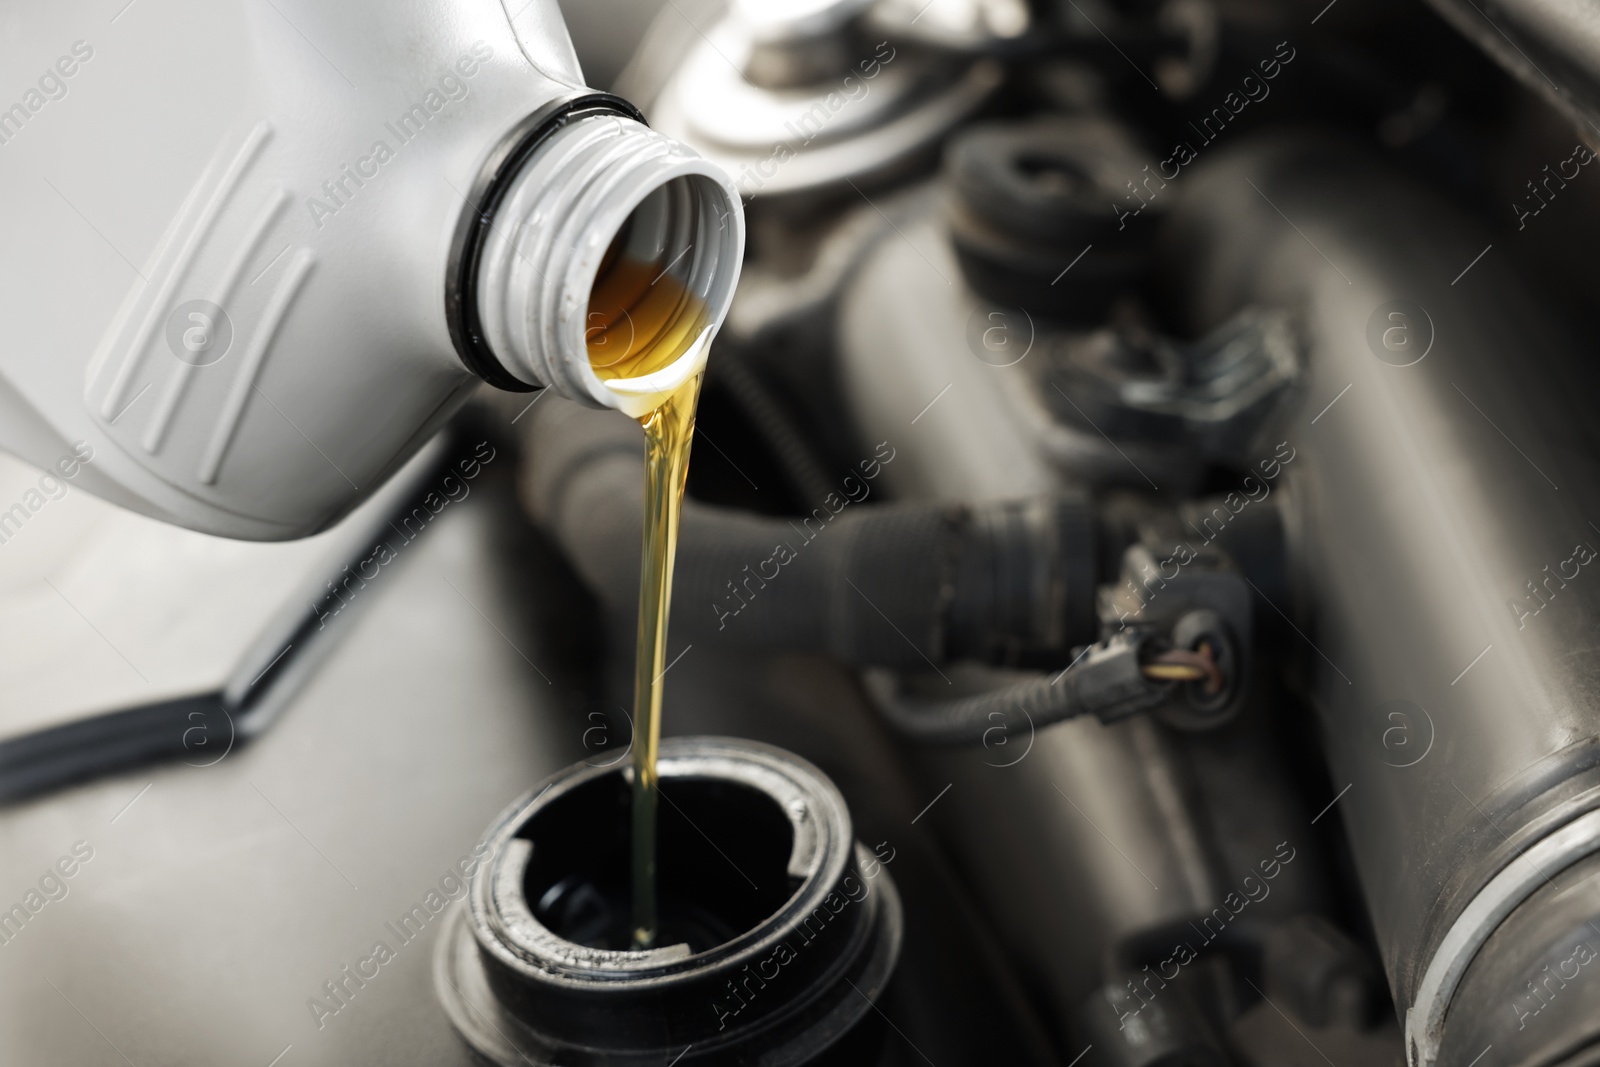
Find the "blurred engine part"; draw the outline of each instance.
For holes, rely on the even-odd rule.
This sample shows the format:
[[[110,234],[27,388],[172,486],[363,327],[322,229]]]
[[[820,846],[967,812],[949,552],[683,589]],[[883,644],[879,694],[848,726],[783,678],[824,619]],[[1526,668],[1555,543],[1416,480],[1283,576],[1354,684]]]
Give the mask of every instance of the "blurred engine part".
[[[1593,131],[1593,122],[1600,117],[1600,31],[1582,5],[1526,0],[1496,0],[1487,12],[1469,0],[1428,0],[1460,32],[1572,118],[1579,127]]]
[[[621,84],[647,110],[655,127],[689,144],[724,168],[744,196],[784,196],[879,180],[935,154],[942,137],[983,103],[999,86],[1003,72],[997,65],[874,37],[859,17],[870,3],[854,0],[784,5],[754,0],[737,0],[711,29],[688,40],[688,55],[657,85],[643,85],[641,76]],[[643,47],[665,49],[665,39],[683,40],[682,17],[670,9],[661,16],[663,27]]]
[[[1126,223],[1105,207],[1123,194],[1122,182],[1152,165],[1125,130],[1114,123],[1083,118],[972,125],[951,141],[947,154],[947,176],[953,191],[949,210],[953,243],[969,286],[1001,305],[1060,320],[1097,324],[1103,321],[1113,301],[1131,290],[1149,273],[1153,227],[1147,223],[1121,239]],[[1079,248],[1072,262],[1061,262],[1063,250]],[[1067,272],[1075,270],[1071,284],[1057,287]],[[1097,242],[1103,254],[1086,258]]]
[[[1594,395],[1595,374],[1549,325],[1549,315],[1503,263],[1482,262],[1463,288],[1449,280],[1489,237],[1412,185],[1327,142],[1301,139],[1254,144],[1198,175],[1174,213],[1172,234],[1187,314],[1202,325],[1261,301],[1304,307],[1313,337],[1302,460],[1290,471],[1288,520],[1298,616],[1318,624],[1301,669],[1324,721],[1324,745],[1336,779],[1350,783],[1343,814],[1393,991],[1406,1020],[1408,1055],[1417,1064],[1466,1062],[1490,1042],[1504,1055],[1600,1038],[1600,987],[1562,990],[1569,1020],[1527,1033],[1512,1005],[1549,959],[1567,958],[1595,919],[1587,858],[1600,849],[1595,715],[1583,698],[1595,683],[1585,623],[1600,602],[1581,580],[1600,453],[1583,397]],[[1399,295],[1424,314],[1409,352],[1369,346],[1366,323]],[[1316,249],[1283,225],[1274,205],[1318,236]],[[1422,746],[1396,757],[1397,724]],[[1315,413],[1344,389],[1349,395],[1323,415]]]
[[[1270,703],[1259,695],[1234,722],[1204,734],[1185,734],[1140,717],[1108,726],[1082,719],[1039,730],[1013,729],[995,736],[996,744],[972,753],[925,751],[917,757],[928,781],[948,782],[961,803],[935,809],[935,817],[1028,978],[1047,996],[1066,1043],[1072,1030],[1119,1063],[1226,1062],[1222,1033],[1252,939],[1278,920],[1322,907],[1316,848],[1307,842],[1297,799],[1271,758]],[[904,458],[884,472],[897,498],[986,500],[1057,491],[1108,470],[1195,484],[1195,463],[1069,427],[1053,413],[1047,395],[1063,397],[1016,362],[982,358],[991,349],[970,344],[968,324],[994,307],[953,280],[964,278],[938,210],[912,199],[890,233],[873,245],[840,302],[838,347],[845,390],[864,437],[903,441]],[[1141,1012],[1128,975],[1174,959],[1174,946],[1192,943],[1191,956],[1219,937],[1235,942],[1236,952],[1202,957],[1182,999],[1154,996],[1151,1016]],[[1200,920],[1215,913],[1232,917],[1245,878],[1265,888],[1256,865],[1279,845],[1292,857],[1241,927],[1203,928]],[[1164,609],[1179,593],[1164,587],[1179,574],[1136,569],[1119,582],[1115,565],[1101,564],[1098,581],[1137,592],[1128,608]],[[1156,562],[1172,555],[1165,528],[1179,522],[1149,513],[1141,518]],[[1087,442],[1076,453],[1106,454],[1099,465],[1076,464],[1045,443],[1069,434]],[[1241,780],[1216,764],[1223,751],[1253,769]],[[1041,318],[1035,345],[1062,329]],[[1023,329],[1014,311],[1002,326]]]

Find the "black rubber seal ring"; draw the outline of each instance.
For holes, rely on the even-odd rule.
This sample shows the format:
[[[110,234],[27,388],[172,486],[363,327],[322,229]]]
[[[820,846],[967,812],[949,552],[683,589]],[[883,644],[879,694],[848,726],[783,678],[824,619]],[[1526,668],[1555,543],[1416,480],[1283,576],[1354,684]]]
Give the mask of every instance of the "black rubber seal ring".
[[[584,91],[554,99],[519,122],[490,154],[467,195],[464,209],[452,242],[446,277],[445,312],[450,336],[460,359],[469,370],[496,388],[516,392],[535,392],[542,387],[523,382],[511,374],[488,346],[476,303],[480,256],[495,215],[514,178],[528,158],[555,132],[576,119],[593,115],[617,115],[645,124],[644,115],[630,102],[612,94]]]

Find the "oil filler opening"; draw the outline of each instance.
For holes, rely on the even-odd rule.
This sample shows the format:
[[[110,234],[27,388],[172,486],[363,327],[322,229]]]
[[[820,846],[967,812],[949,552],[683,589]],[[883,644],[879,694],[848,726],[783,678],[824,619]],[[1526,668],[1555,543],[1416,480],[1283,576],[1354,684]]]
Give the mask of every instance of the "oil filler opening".
[[[703,952],[749,931],[779,910],[801,882],[787,872],[795,837],[786,814],[767,794],[737,782],[711,778],[688,778],[664,782],[658,826],[660,945],[687,944],[691,952]],[[628,780],[620,769],[573,789],[533,816],[517,835],[534,845],[522,884],[533,916],[558,937],[585,947],[617,950],[630,948],[630,793]]]
[[[632,950],[630,895],[631,771],[580,764],[561,771],[503,812],[484,838],[486,857],[469,877],[467,896],[449,912],[434,956],[435,990],[456,1028],[474,1049],[492,1063],[549,1065],[702,1064],[758,1063],[876,1063],[887,1033],[874,1006],[889,991],[904,933],[902,906],[890,871],[892,844],[869,849],[855,839],[848,808],[835,786],[812,765],[772,746],[726,738],[667,738],[660,746],[659,897],[660,936],[652,949]]]

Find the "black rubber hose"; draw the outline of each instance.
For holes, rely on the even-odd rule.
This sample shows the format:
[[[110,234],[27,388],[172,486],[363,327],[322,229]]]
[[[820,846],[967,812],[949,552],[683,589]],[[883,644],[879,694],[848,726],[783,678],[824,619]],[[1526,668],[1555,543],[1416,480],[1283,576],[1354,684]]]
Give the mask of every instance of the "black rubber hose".
[[[1057,497],[972,507],[955,504],[880,504],[877,480],[894,451],[885,444],[838,481],[810,515],[776,520],[686,500],[673,586],[673,642],[703,641],[827,652],[845,663],[915,669],[960,658],[994,663],[1063,662],[1071,648],[1093,638],[1095,541],[1087,503]],[[631,421],[615,413],[595,412],[550,396],[528,412],[522,490],[529,512],[551,533],[615,620],[631,620],[637,606],[642,508],[642,433]]]

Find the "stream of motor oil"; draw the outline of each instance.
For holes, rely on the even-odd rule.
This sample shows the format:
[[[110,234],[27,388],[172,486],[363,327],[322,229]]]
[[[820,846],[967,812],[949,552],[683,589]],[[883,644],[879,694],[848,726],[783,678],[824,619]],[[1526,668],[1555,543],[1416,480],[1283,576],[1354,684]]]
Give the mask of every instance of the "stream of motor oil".
[[[652,947],[657,936],[656,839],[659,792],[657,761],[671,586],[680,513],[702,375],[697,374],[667,395],[657,407],[638,419],[645,431],[647,448],[642,568],[635,667],[632,767],[632,944],[637,950]],[[706,324],[706,305],[662,265],[617,254],[608,254],[592,291],[586,340],[591,365],[601,379],[636,378],[667,367],[695,343]]]

